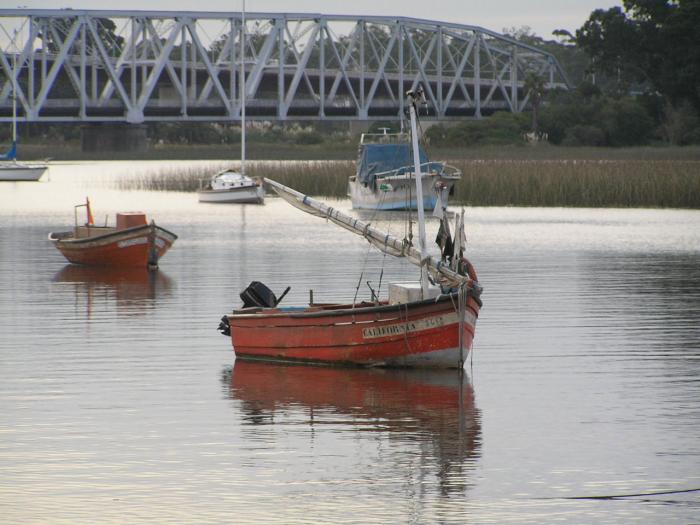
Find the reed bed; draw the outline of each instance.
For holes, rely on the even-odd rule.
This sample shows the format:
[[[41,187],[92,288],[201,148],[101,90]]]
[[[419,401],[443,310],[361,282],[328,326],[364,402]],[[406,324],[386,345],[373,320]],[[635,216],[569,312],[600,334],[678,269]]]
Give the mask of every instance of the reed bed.
[[[300,161],[296,162],[261,163],[256,165],[249,171],[253,175],[269,178],[309,195],[313,195],[337,198],[346,198],[348,178],[355,173],[355,163],[351,161]]]
[[[528,161],[489,161],[458,161],[455,165],[463,171],[463,179],[456,187],[454,201],[479,206],[501,206],[506,205],[533,206],[614,207],[651,207],[700,208],[700,161],[607,161],[594,160]]]
[[[175,168],[163,168],[140,174],[127,174],[120,177],[116,180],[115,184],[118,189],[127,190],[166,191],[193,192],[198,191],[202,180],[210,178],[212,174],[232,166],[230,162],[213,163],[205,165]]]
[[[246,174],[253,177],[267,177],[294,188],[306,194],[341,198],[346,196],[348,177],[355,172],[354,162],[348,161],[254,161],[246,163]],[[220,163],[212,163],[202,166],[181,168],[161,169],[137,175],[124,175],[115,182],[118,188],[124,190],[172,191],[194,192],[198,190],[203,182],[219,171],[227,168],[240,169],[240,162],[224,162]]]
[[[457,160],[450,163],[463,171],[462,179],[456,186],[451,203],[478,206],[559,206],[584,207],[664,207],[700,209],[700,161],[656,160]],[[255,161],[246,165],[248,175],[271,178],[307,194],[335,198],[345,198],[348,177],[355,173],[355,163],[350,161]],[[231,162],[203,167],[158,172],[132,177],[123,177],[117,182],[120,189],[140,189],[158,191],[197,191],[200,181],[209,177],[218,169],[232,166]]]

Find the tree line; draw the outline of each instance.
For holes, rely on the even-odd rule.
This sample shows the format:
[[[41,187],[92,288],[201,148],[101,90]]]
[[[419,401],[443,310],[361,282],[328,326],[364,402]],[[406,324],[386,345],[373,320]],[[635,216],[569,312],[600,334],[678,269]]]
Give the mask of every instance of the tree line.
[[[464,123],[454,127],[438,126],[427,131],[432,144],[453,146],[492,143],[511,143],[525,140],[525,134],[534,132],[551,143],[573,146],[631,146],[657,143],[679,145],[700,144],[700,5],[699,0],[624,0],[622,7],[594,10],[584,24],[573,33],[561,30],[554,31],[557,40],[546,40],[533,34],[528,28],[512,28],[504,31],[513,38],[549,51],[557,57],[574,85],[573,89],[546,91],[543,80],[529,72],[524,85],[532,92],[530,112],[521,115],[500,113],[482,121]]]

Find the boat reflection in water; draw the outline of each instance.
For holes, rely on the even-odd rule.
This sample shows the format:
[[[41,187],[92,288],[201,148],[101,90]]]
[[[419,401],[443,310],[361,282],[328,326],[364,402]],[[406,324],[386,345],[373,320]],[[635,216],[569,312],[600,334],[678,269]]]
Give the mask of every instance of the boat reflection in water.
[[[143,314],[155,306],[156,301],[168,296],[173,285],[173,280],[162,271],[151,271],[144,267],[97,267],[69,264],[54,275],[52,282],[73,286],[76,307],[85,306],[89,319],[96,308],[108,307],[113,304],[117,307],[118,312],[130,315],[136,315]]]
[[[390,441],[401,442],[401,447],[396,446],[397,455],[406,452],[405,446],[418,445],[423,466],[435,470],[442,493],[461,491],[472,485],[467,476],[480,456],[481,440],[481,417],[475,405],[474,391],[467,375],[453,370],[339,368],[236,360],[232,369],[227,369],[223,376],[232,399],[240,401],[245,425],[288,425],[291,418],[315,431],[303,434],[311,436],[323,430],[323,423],[331,423],[329,432],[337,431],[339,425],[352,432],[369,432],[373,440],[381,433]]]

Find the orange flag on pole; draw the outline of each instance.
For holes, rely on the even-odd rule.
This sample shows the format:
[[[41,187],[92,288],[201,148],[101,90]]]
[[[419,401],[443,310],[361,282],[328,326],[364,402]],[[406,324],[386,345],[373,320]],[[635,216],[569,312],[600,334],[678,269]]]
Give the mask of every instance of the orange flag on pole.
[[[94,225],[94,220],[91,209],[89,198],[86,197],[87,218],[87,224],[90,225]]]

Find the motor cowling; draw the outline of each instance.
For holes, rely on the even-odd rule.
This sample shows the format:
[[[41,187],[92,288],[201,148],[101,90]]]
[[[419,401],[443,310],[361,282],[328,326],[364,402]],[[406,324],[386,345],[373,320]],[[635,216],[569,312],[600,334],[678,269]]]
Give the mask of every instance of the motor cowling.
[[[265,307],[269,308],[275,306],[277,300],[275,294],[264,284],[258,281],[254,281],[249,284],[249,286],[240,293],[240,297],[243,302],[243,308],[256,307]]]
[[[240,297],[243,302],[243,308],[255,307],[272,308],[278,304],[290,289],[290,287],[288,287],[279,298],[263,283],[256,281],[252,281],[245,290],[240,293]]]

